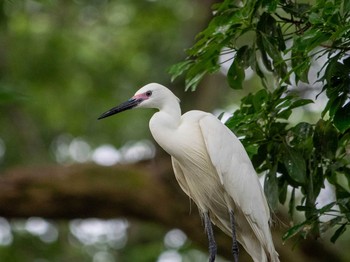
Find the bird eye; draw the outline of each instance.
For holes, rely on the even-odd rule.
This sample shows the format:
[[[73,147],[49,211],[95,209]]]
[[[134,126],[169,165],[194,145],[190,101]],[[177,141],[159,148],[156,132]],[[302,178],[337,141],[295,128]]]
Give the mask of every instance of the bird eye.
[[[152,91],[148,91],[145,93],[147,97],[150,97],[152,95]]]

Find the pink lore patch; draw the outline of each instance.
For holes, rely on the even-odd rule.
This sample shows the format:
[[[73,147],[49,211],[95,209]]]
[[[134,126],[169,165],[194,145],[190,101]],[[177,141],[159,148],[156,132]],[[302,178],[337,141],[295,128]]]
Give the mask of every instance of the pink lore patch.
[[[147,93],[141,93],[143,94],[138,94],[132,97],[135,99],[138,99],[145,100],[149,98],[146,94]]]

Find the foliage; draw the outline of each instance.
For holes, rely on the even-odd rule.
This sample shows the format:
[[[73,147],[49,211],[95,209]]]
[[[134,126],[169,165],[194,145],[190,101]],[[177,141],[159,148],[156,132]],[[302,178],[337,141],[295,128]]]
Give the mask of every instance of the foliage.
[[[295,210],[305,212],[305,221],[294,226],[284,235],[284,240],[296,235],[304,238],[311,235],[316,237],[329,229],[337,228],[330,241],[335,242],[350,223],[350,104],[349,100],[350,88],[350,1],[338,0],[293,1],[287,0],[227,1],[214,5],[214,15],[207,28],[200,33],[194,46],[188,50],[188,56],[185,61],[173,66],[170,71],[174,78],[185,73],[186,89],[194,90],[205,74],[216,72],[220,68],[219,55],[231,53],[233,61],[227,73],[227,82],[232,89],[242,89],[245,76],[245,69],[251,68],[262,81],[264,88],[255,94],[250,94],[242,99],[240,107],[225,124],[241,138],[257,170],[266,174],[264,189],[271,208],[276,209],[279,203],[285,204],[290,190],[289,212],[292,217]],[[293,109],[314,102],[290,92],[290,86],[308,85],[312,88],[320,82],[328,100],[317,123],[302,122],[294,124],[289,121]],[[326,181],[334,187],[336,199],[328,205],[318,207],[317,198]],[[313,75],[311,70],[313,62],[326,57],[324,65]],[[333,216],[328,222],[322,223],[319,218],[327,213]],[[297,190],[302,194],[302,201],[298,205],[296,198]],[[274,89],[268,78],[268,74],[273,74],[275,82]]]

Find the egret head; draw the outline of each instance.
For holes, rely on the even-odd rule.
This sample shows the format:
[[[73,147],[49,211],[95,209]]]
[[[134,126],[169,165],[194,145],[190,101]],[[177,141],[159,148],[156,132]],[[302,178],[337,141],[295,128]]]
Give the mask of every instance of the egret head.
[[[159,84],[155,83],[151,83],[144,86],[137,91],[134,96],[127,101],[109,110],[101,115],[98,119],[102,119],[115,114],[129,109],[136,108],[153,108],[160,109],[171,100],[175,99],[178,103],[179,100],[169,89]]]

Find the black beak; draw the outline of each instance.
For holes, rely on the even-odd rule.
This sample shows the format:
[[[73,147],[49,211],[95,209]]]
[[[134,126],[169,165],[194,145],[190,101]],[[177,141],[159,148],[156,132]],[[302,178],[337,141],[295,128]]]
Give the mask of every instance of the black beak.
[[[140,99],[132,98],[127,101],[107,111],[101,115],[98,119],[99,120],[110,116],[126,110],[131,109],[138,105],[138,104],[143,101]]]

